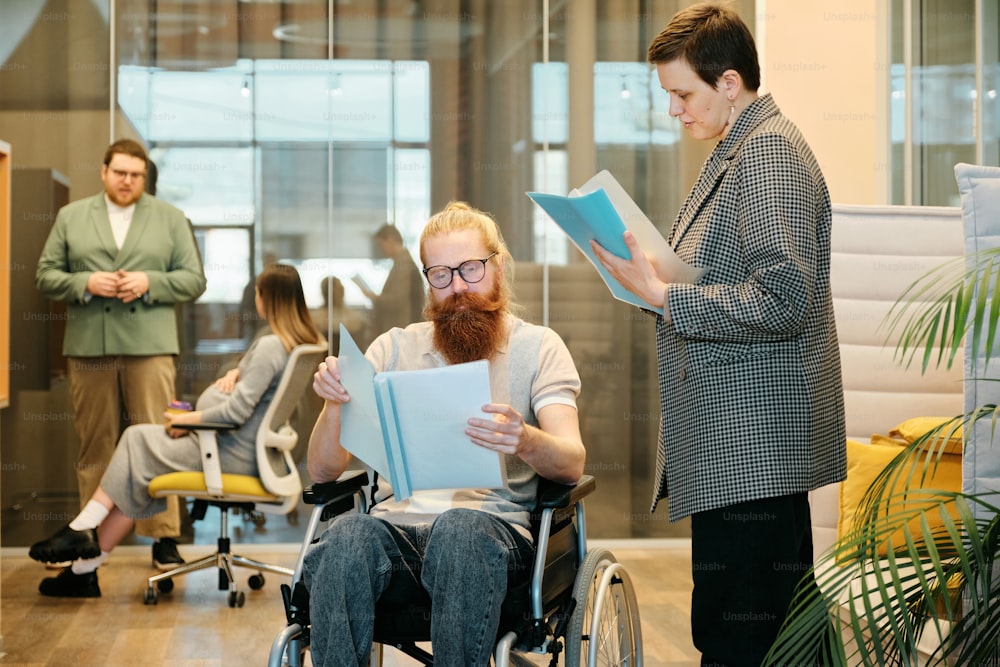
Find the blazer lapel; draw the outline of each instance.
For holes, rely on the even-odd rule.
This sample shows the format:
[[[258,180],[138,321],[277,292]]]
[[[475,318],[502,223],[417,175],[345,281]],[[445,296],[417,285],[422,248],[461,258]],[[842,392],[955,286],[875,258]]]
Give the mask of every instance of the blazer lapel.
[[[704,165],[698,179],[688,196],[677,219],[670,241],[675,249],[702,207],[715,191],[727,170],[729,165],[736,157],[740,148],[749,135],[765,120],[779,112],[770,94],[765,94],[750,104],[737,119],[732,129],[723,141],[717,146]]]
[[[690,192],[680,212],[670,240],[671,245],[676,249],[681,240],[706,200],[710,198],[721,180],[728,166],[729,159],[720,156],[718,150],[709,157],[704,165],[695,185]]]
[[[103,271],[114,271],[119,267],[115,264],[118,251],[111,228],[106,201],[103,193],[96,196],[88,214],[89,222],[100,245],[106,256],[106,260],[99,269]]]

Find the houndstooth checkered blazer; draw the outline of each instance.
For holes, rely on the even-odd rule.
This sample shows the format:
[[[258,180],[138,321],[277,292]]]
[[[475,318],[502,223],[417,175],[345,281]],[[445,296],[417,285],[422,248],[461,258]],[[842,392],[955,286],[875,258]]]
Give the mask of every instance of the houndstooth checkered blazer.
[[[829,196],[820,168],[798,129],[782,115],[770,95],[763,95],[746,108],[705,163],[674,224],[670,240],[682,260],[709,269],[696,285],[672,284],[667,289],[669,320],[657,317],[657,351],[662,413],[653,504],[669,496],[670,519],[750,500],[801,492],[845,478],[845,433],[840,363],[829,279],[831,216]]]

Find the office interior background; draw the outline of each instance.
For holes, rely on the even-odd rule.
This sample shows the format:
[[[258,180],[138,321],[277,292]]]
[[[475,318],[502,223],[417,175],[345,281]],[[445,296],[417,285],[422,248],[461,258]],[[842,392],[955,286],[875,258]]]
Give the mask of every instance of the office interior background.
[[[209,282],[199,301],[181,307],[177,397],[191,399],[234,362],[249,343],[253,322],[241,307],[242,292],[270,255],[299,267],[311,308],[324,310],[320,281],[330,275],[342,280],[347,305],[364,315],[371,306],[351,279],[358,275],[377,289],[389,269],[374,253],[370,235],[386,221],[397,226],[414,255],[423,222],[450,200],[464,200],[495,215],[516,260],[515,289],[526,319],[552,326],[567,342],[582,376],[580,411],[590,473],[598,478],[598,491],[588,505],[588,532],[599,539],[684,537],[689,527],[649,512],[659,407],[652,317],[612,299],[583,257],[524,194],[533,190],[564,194],[605,168],[617,178],[655,225],[665,233],[712,144],[686,138],[645,58],[647,44],[686,1],[662,0],[9,0],[0,5],[0,134],[9,181],[9,345],[7,404],[0,413],[0,537],[5,547],[26,546],[68,521],[78,510],[75,469],[77,444],[61,348],[65,311],[34,288],[35,262],[60,205],[99,192],[102,152],[113,139],[130,136],[144,143],[157,167],[157,195],[184,210],[194,226]],[[802,129],[822,164],[835,202],[952,205],[958,201],[951,169],[956,162],[1000,164],[997,106],[998,28],[996,3],[967,0],[849,0],[834,4],[773,0],[732,2],[757,35],[764,89]],[[295,518],[246,519],[244,541],[291,542],[299,539]],[[306,442],[319,402],[305,396],[297,420],[302,477]],[[214,542],[215,524],[209,520],[197,541]]]

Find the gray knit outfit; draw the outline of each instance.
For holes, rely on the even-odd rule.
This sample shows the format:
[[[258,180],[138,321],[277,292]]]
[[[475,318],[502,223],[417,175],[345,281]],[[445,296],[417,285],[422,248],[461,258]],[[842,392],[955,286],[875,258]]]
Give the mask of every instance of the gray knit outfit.
[[[227,395],[211,384],[200,396],[195,407],[202,412],[202,421],[241,424],[237,430],[218,433],[219,462],[223,473],[257,475],[255,441],[264,415],[272,399],[289,356],[279,338],[274,335],[266,335],[254,342],[239,362],[239,378],[233,391]],[[149,482],[157,476],[172,472],[202,470],[197,431],[179,439],[170,438],[162,424],[142,424],[128,427],[123,433],[101,482],[100,486],[124,514],[134,519],[144,518],[164,510],[167,501],[150,497],[148,491]]]

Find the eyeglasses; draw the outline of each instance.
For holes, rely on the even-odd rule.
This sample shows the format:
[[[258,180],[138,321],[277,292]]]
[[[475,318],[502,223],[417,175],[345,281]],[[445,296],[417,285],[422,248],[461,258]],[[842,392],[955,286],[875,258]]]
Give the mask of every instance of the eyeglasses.
[[[127,177],[131,177],[133,181],[134,180],[139,180],[145,178],[146,174],[142,172],[132,172],[115,169],[108,169],[115,177],[124,181]]]
[[[443,289],[449,286],[453,280],[454,273],[457,272],[466,283],[478,283],[484,278],[486,270],[486,263],[498,253],[494,252],[484,259],[472,259],[465,261],[455,268],[443,265],[438,265],[426,268],[422,270],[430,285],[438,289]]]

